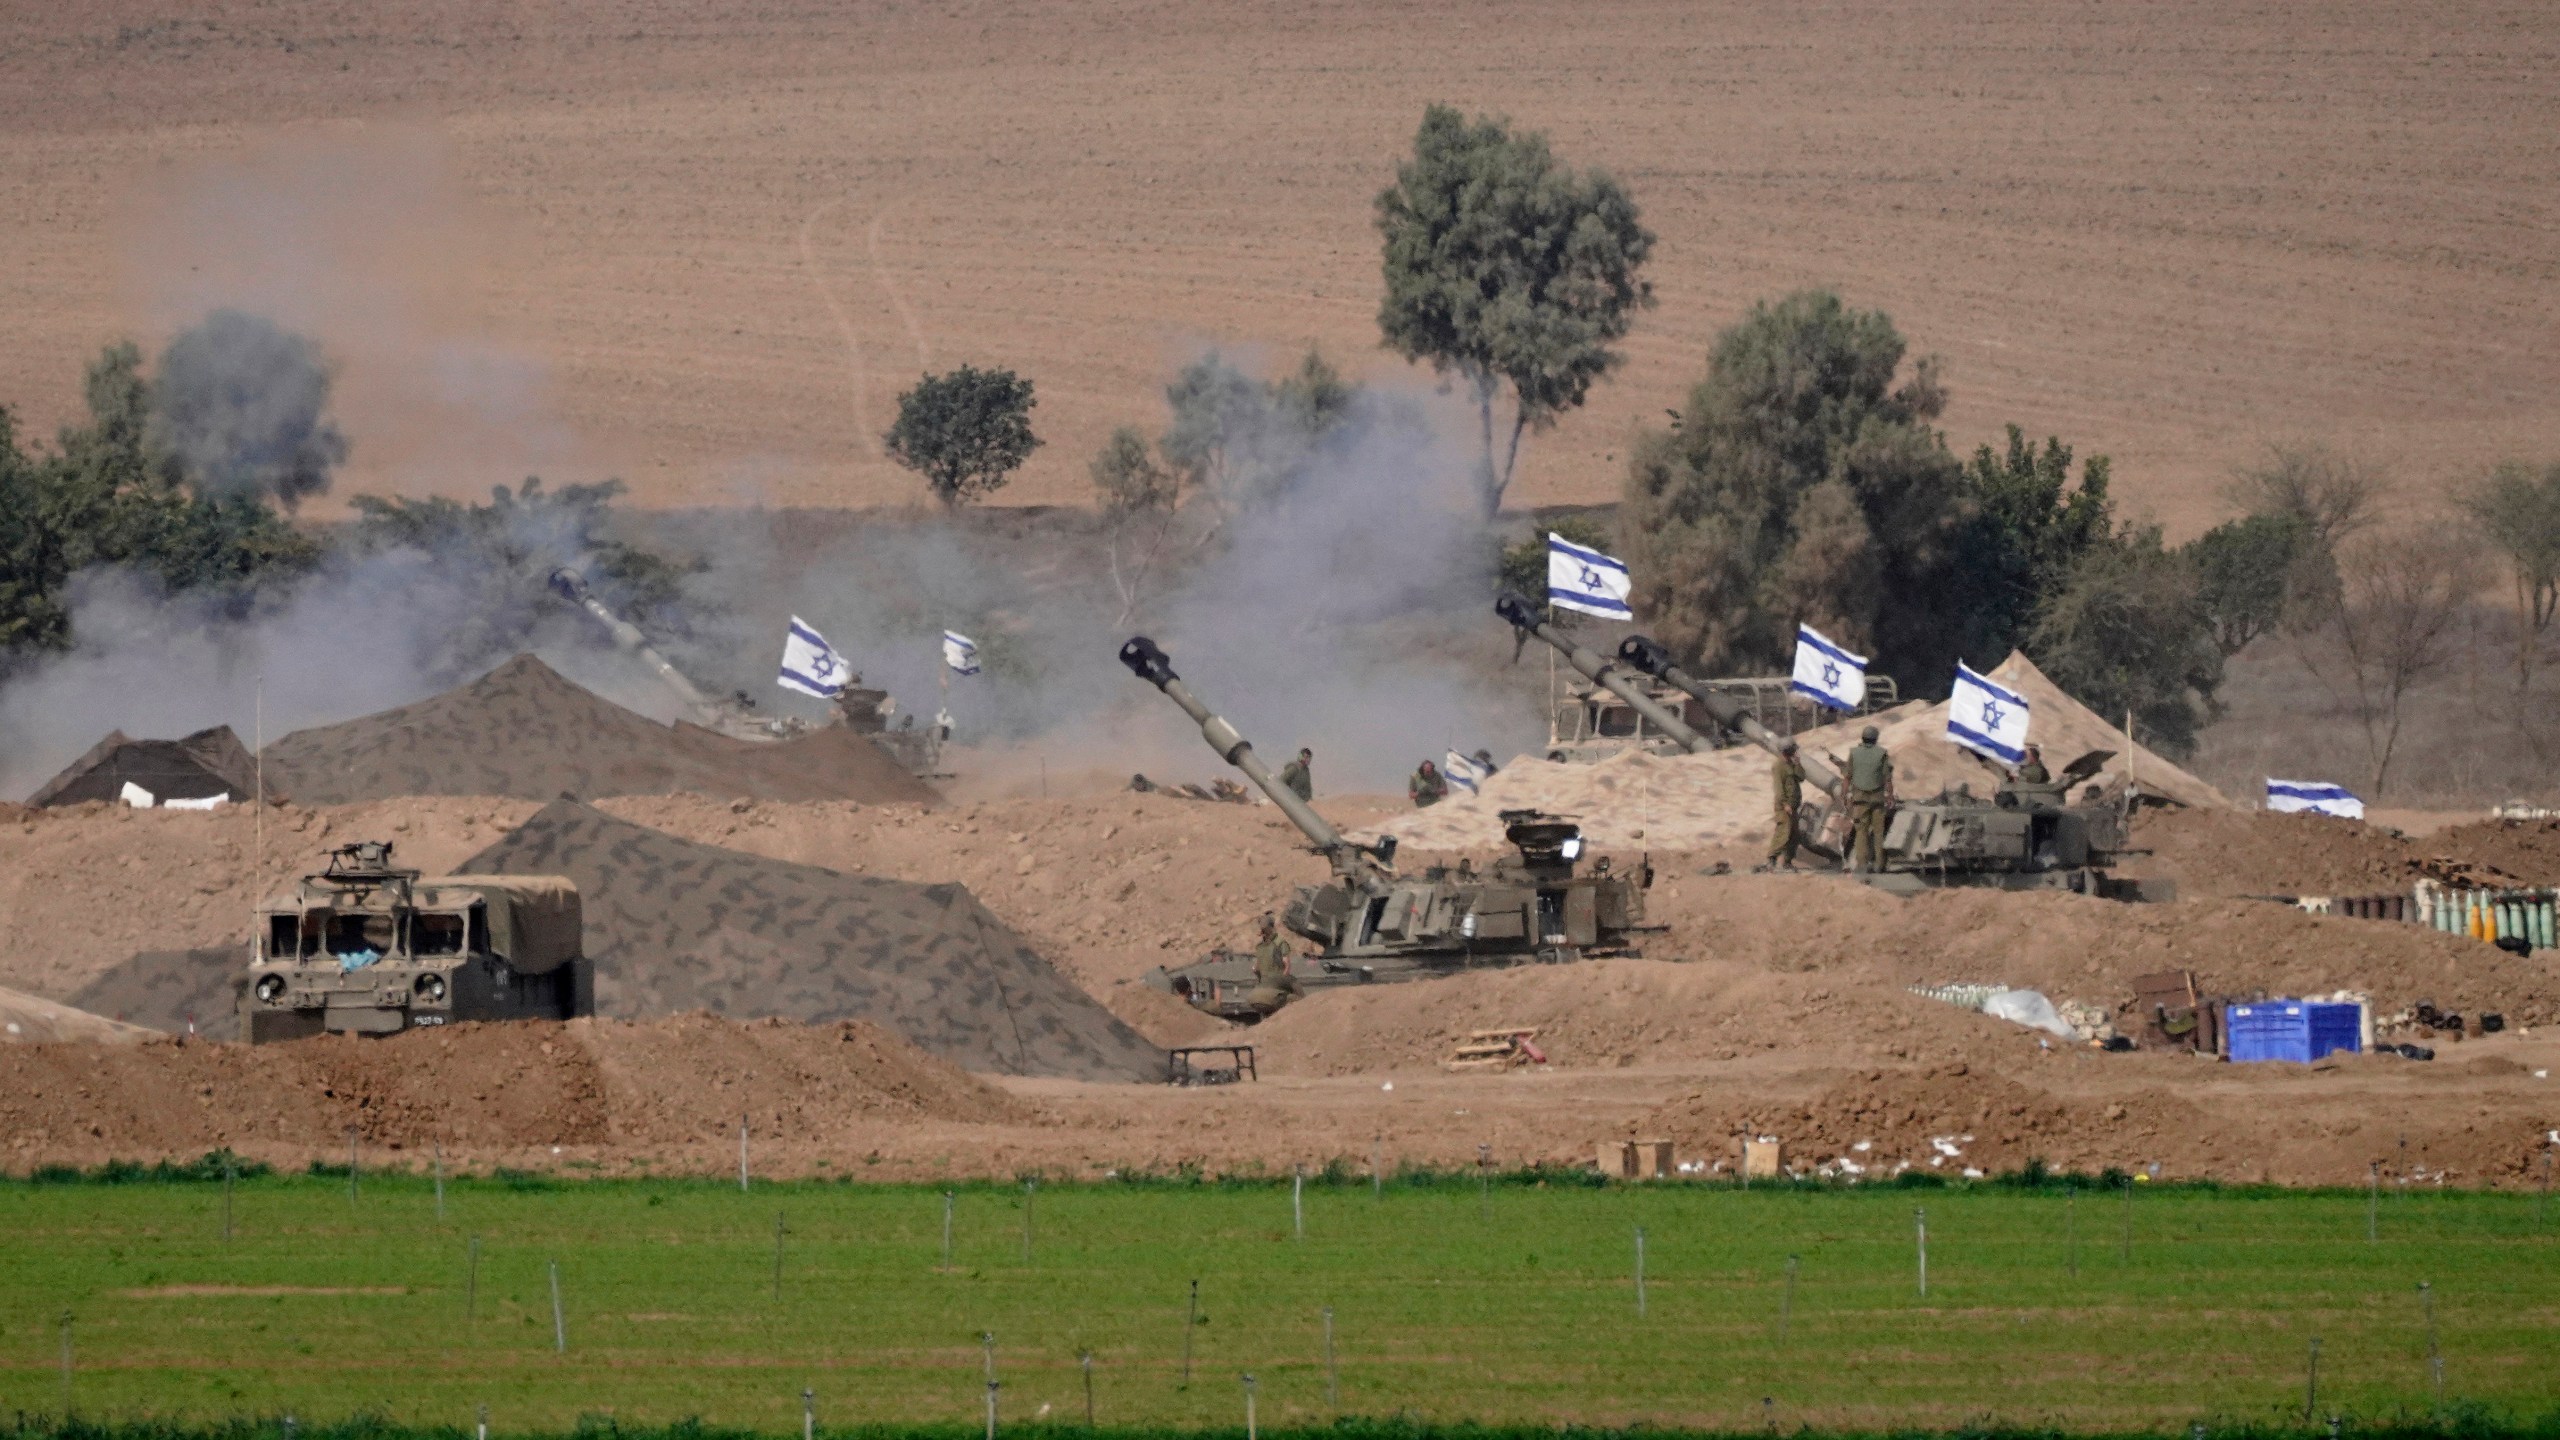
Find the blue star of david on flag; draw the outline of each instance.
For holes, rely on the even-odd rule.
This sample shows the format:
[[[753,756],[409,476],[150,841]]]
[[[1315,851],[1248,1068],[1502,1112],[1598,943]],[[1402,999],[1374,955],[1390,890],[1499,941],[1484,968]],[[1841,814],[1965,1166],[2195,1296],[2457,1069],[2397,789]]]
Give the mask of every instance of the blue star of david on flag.
[[[1790,686],[1792,692],[1805,695],[1833,711],[1855,711],[1863,705],[1866,691],[1866,658],[1852,654],[1811,627],[1800,625]]]

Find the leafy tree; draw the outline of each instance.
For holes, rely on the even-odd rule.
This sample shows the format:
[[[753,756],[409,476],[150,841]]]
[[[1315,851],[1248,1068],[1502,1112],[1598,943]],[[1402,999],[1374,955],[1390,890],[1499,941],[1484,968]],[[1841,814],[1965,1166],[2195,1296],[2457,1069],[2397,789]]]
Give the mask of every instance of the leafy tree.
[[[619,478],[546,490],[540,477],[528,477],[520,487],[494,486],[488,503],[466,505],[445,497],[353,496],[349,502],[358,517],[349,534],[349,548],[357,555],[404,547],[437,556],[465,573],[488,577],[493,585],[514,584],[524,596],[539,596],[554,568],[571,567],[600,588],[605,602],[638,622],[665,616],[684,602],[684,581],[709,567],[698,557],[676,557],[610,537],[611,503],[628,489]]]
[[[917,385],[900,396],[898,419],[884,438],[885,449],[899,464],[922,475],[936,497],[951,508],[1000,489],[1041,441],[1032,432],[1029,416],[1036,403],[1032,382],[1006,370],[981,371],[966,365],[944,375],[924,375]]]
[[[2084,548],[2053,592],[2039,604],[2025,642],[2029,652],[2056,684],[2110,721],[2129,715],[2143,741],[2172,756],[2191,754],[2199,731],[2211,714],[2224,663],[2190,558],[2164,548],[2157,529],[2125,534]]]
[[[2277,628],[2285,618],[2291,576],[2311,541],[2308,527],[2296,516],[2261,514],[2226,522],[2189,542],[2181,550],[2197,577],[2199,593],[2217,648],[2225,658],[2235,655],[2260,636]]]
[[[2357,719],[2368,744],[2370,795],[2382,795],[2400,736],[2406,695],[2451,663],[2455,650],[2447,641],[2484,580],[2475,540],[2448,523],[2400,524],[2355,538],[2338,557],[2336,585],[2305,597],[2310,608],[2294,621],[2302,661],[2330,694]]]
[[[1670,428],[1640,434],[1630,465],[1620,538],[1635,578],[1635,604],[1664,642],[1711,672],[1777,665],[1789,651],[1796,619],[1820,616],[1843,643],[1871,649],[1883,669],[1905,674],[1951,674],[1963,618],[1939,603],[1970,514],[1963,468],[1930,425],[1946,398],[1933,363],[1923,360],[1897,385],[1906,345],[1884,313],[1851,310],[1829,291],[1806,291],[1763,304],[1717,338],[1707,372]]]
[[[2538,468],[2511,462],[2498,467],[2463,498],[2463,507],[2505,560],[2512,581],[2518,617],[2516,664],[2519,694],[2530,690],[2534,665],[2544,635],[2560,606],[2560,462]]]
[[[1284,493],[1302,477],[1324,443],[1348,423],[1367,397],[1359,386],[1344,381],[1317,351],[1309,350],[1295,371],[1275,382],[1261,382],[1213,352],[1185,366],[1165,392],[1173,418],[1158,447],[1185,495],[1202,497],[1223,519]]]
[[[2289,622],[2318,624],[2335,613],[2338,600],[2340,547],[2373,524],[2388,478],[2379,466],[2318,444],[2271,447],[2267,460],[2237,475],[2230,492],[2246,514],[2275,517],[2293,523],[2301,537],[2286,577],[2285,613]]]
[[[1614,540],[1606,523],[1588,513],[1561,516],[1535,525],[1527,538],[1501,549],[1497,564],[1497,593],[1507,592],[1540,601],[1548,592],[1548,536],[1551,532],[1576,545],[1610,554]],[[1556,611],[1559,624],[1575,623],[1575,611]]]
[[[1958,545],[1963,553],[1960,603],[1967,619],[1964,650],[1980,663],[1994,663],[2023,641],[2045,603],[2062,590],[2083,558],[2116,542],[2108,457],[2092,456],[2082,468],[2076,489],[2071,482],[2072,448],[2049,436],[2040,447],[2028,442],[2021,427],[2011,424],[2003,451],[1981,445],[1966,469],[1965,480],[1975,509]]]
[[[1114,624],[1126,623],[1142,603],[1174,529],[1180,492],[1180,477],[1157,461],[1144,434],[1133,426],[1116,428],[1088,468],[1101,503],[1110,576],[1121,606]]]
[[[68,643],[69,619],[58,594],[69,572],[62,563],[61,546],[44,513],[49,494],[46,470],[18,447],[13,415],[0,408],[0,656],[25,648],[59,648]]]
[[[1481,496],[1487,515],[1497,513],[1515,470],[1522,434],[1550,426],[1561,412],[1583,405],[1592,384],[1623,361],[1614,345],[1628,333],[1634,311],[1654,304],[1650,285],[1638,277],[1656,239],[1639,221],[1638,207],[1616,180],[1599,170],[1575,173],[1555,160],[1542,133],[1513,134],[1503,121],[1480,118],[1470,125],[1456,108],[1433,104],[1424,114],[1411,156],[1375,202],[1386,290],[1379,317],[1385,343],[1402,355],[1464,378],[1472,390],[1481,416]],[[1496,459],[1495,407],[1506,390],[1512,405],[1508,441]]]

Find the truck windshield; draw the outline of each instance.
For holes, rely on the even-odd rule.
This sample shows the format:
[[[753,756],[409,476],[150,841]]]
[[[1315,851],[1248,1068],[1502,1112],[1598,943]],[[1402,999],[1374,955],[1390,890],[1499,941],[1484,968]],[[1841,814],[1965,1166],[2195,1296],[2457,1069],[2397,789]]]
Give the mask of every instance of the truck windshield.
[[[462,953],[467,925],[463,915],[420,913],[412,918],[412,940],[416,953],[422,955],[449,955]]]

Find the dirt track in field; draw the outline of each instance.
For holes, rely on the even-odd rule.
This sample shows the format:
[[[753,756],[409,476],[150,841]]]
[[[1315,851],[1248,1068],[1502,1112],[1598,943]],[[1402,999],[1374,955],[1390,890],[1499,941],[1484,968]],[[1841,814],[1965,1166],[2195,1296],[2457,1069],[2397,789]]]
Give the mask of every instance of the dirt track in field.
[[[1009,364],[1038,379],[1043,448],[1008,498],[1081,499],[1086,461],[1113,425],[1158,423],[1168,368],[1205,338],[1379,365],[1371,202],[1429,100],[1504,113],[1629,181],[1660,237],[1656,309],[1588,410],[1534,443],[1517,499],[1537,503],[1613,496],[1628,425],[1679,405],[1712,336],[1754,298],[1817,282],[1882,308],[1950,366],[1950,439],[1968,449],[2013,421],[2116,456],[2118,491],[2182,530],[2210,521],[2220,480],[2270,438],[2322,434],[2405,461],[2429,482],[2503,456],[2560,451],[2560,239],[2547,184],[2560,156],[2560,11],[2534,3],[2382,4],[2316,12],[2271,2],[2094,7],[2043,0],[1922,11],[1787,4],[1390,5],[954,4],[928,6],[287,4],[205,17],[110,0],[0,15],[0,395],[45,435],[75,401],[80,363],[117,332],[155,342],[220,301],[261,303],[330,344],[356,457],[346,488],[476,492],[536,469],[566,479],[621,472],[646,503],[875,503],[916,493],[876,452],[897,391],[928,365]]]

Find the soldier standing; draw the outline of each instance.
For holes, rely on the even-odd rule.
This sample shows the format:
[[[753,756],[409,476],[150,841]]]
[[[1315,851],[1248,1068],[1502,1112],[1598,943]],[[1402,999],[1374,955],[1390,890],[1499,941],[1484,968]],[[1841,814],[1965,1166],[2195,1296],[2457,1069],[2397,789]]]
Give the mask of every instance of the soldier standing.
[[[1260,921],[1260,938],[1254,950],[1255,986],[1250,1002],[1267,1013],[1275,1011],[1299,993],[1299,988],[1288,967],[1289,944],[1278,932],[1274,915],[1265,911]]]
[[[1280,783],[1303,801],[1312,801],[1311,763],[1313,758],[1311,748],[1302,747],[1293,760],[1284,767],[1279,777]]]
[[[1871,724],[1862,729],[1861,742],[1848,753],[1846,768],[1852,819],[1851,872],[1870,873],[1881,867],[1886,811],[1892,795],[1893,767],[1889,752],[1878,743],[1879,728]]]
[[[2042,762],[2039,746],[2029,744],[2024,747],[2022,762],[2016,773],[2017,782],[2030,785],[2043,785],[2049,783],[2050,775]]]
[[[1446,780],[1432,761],[1425,759],[1409,782],[1409,797],[1416,808],[1425,808],[1444,799],[1447,794]]]
[[[1798,757],[1798,743],[1791,737],[1782,741],[1773,769],[1773,831],[1765,870],[1792,869],[1801,840],[1798,823],[1805,772]]]

